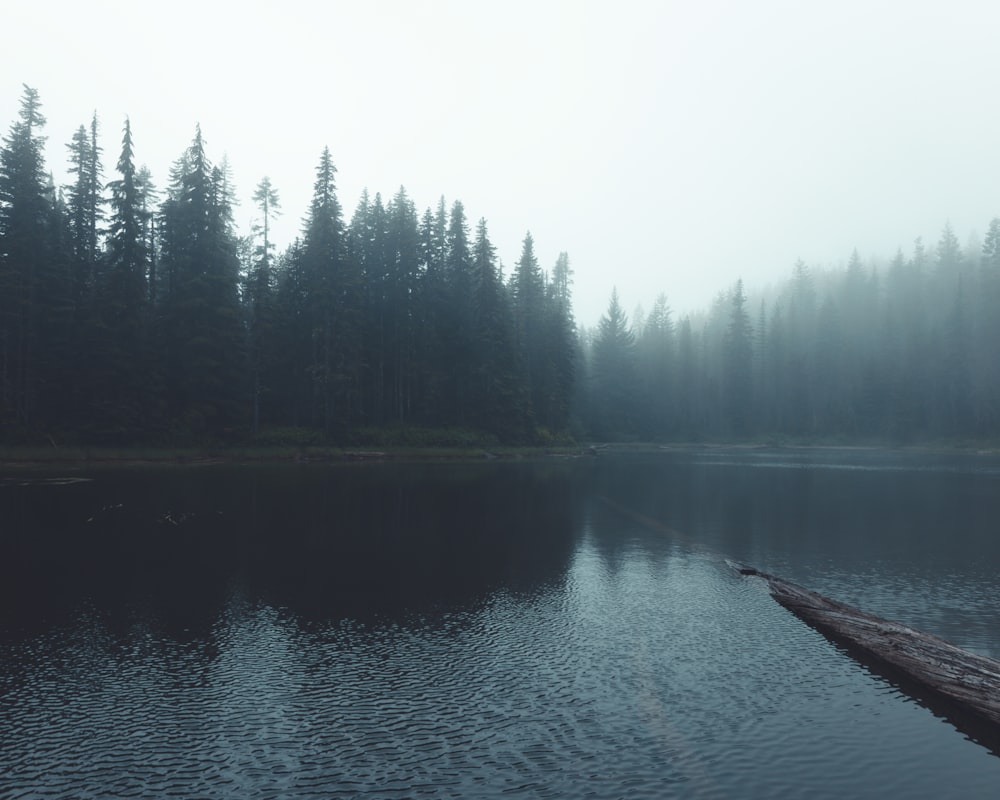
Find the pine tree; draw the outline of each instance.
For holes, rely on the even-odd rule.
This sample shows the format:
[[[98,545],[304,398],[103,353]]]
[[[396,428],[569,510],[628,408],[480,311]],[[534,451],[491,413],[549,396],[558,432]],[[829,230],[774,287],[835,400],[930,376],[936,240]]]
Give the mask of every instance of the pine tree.
[[[389,403],[387,386],[392,384],[392,342],[387,340],[387,330],[392,328],[387,319],[390,302],[388,298],[391,268],[389,264],[387,219],[386,210],[380,192],[372,199],[365,188],[346,232],[346,258],[356,265],[362,279],[360,319],[364,352],[362,359],[364,368],[362,385],[363,411],[366,418],[376,422],[384,421]]]
[[[329,149],[325,147],[317,167],[313,195],[304,228],[301,247],[297,255],[297,300],[301,304],[298,341],[306,357],[302,374],[308,395],[308,418],[311,424],[330,434],[348,427],[356,414],[362,354],[360,308],[361,280],[356,262],[347,257],[341,207],[336,194],[335,169]]]
[[[417,290],[420,300],[416,320],[414,408],[417,418],[436,424],[444,421],[449,369],[445,344],[447,336],[449,305],[446,289],[445,269],[447,218],[445,199],[441,196],[435,213],[428,207],[421,220],[419,233]]]
[[[97,379],[92,389],[92,397],[104,434],[127,440],[149,426],[150,421],[154,370],[150,351],[146,248],[142,230],[142,199],[137,181],[130,121],[126,118],[123,129],[122,148],[116,169],[120,177],[108,184],[111,191],[111,215],[109,220],[107,261],[99,283],[95,288],[94,349],[90,356]]]
[[[507,296],[498,268],[496,250],[489,238],[486,219],[479,219],[472,251],[473,292],[472,309],[473,315],[472,326],[475,349],[473,357],[472,383],[469,400],[474,414],[473,421],[479,428],[490,431],[507,441],[518,441],[524,436],[525,416],[523,386],[519,378],[513,340],[512,319]]]
[[[596,338],[593,347],[593,398],[591,428],[597,435],[607,438],[616,438],[634,435],[634,390],[636,378],[636,352],[635,335],[629,324],[627,316],[620,306],[617,289],[613,289],[606,315],[600,319]]]
[[[89,228],[87,221],[88,148],[88,139],[85,127],[80,125],[68,147],[70,154],[70,162],[69,173],[76,176],[76,180],[65,189],[68,222],[72,241],[73,263],[73,293],[75,303],[81,313],[85,306],[95,278],[94,272],[96,268],[96,252],[89,251]]]
[[[534,252],[534,240],[529,231],[523,240],[522,251],[512,276],[512,293],[514,306],[515,336],[519,357],[524,370],[528,389],[529,409],[533,418],[537,421],[544,415],[546,407],[545,389],[543,384],[546,370],[545,337],[546,329],[545,280]]]
[[[260,221],[254,225],[253,233],[260,237],[254,253],[256,260],[265,276],[269,278],[271,273],[271,263],[273,256],[274,244],[270,237],[270,228],[272,219],[281,215],[281,206],[277,191],[273,186],[269,177],[264,176],[259,182],[253,194],[253,198],[261,215]]]
[[[196,128],[195,139],[175,165],[168,195],[161,212],[161,231],[163,278],[163,341],[165,345],[169,409],[174,425],[184,434],[222,435],[239,423],[241,388],[241,336],[238,291],[239,267],[232,221],[232,190],[225,170],[213,168],[206,155],[200,127]]]
[[[739,436],[746,435],[749,431],[752,418],[753,332],[746,306],[746,297],[744,293],[742,278],[736,284],[731,294],[731,306],[728,326],[726,330],[723,377],[725,397],[725,407],[732,432]]]
[[[783,386],[787,412],[786,423],[791,433],[805,433],[811,429],[814,413],[817,378],[814,359],[816,343],[817,305],[815,280],[809,267],[800,258],[794,266],[789,295],[787,368],[783,378]]]
[[[25,85],[18,120],[13,124],[0,149],[0,426],[24,429],[33,423],[39,383],[46,355],[38,353],[40,326],[44,324],[45,296],[39,296],[39,286],[44,280],[51,215],[51,203],[45,181],[43,151],[45,139],[40,133],[46,122],[37,91]]]
[[[661,439],[669,435],[674,418],[672,377],[674,356],[673,349],[673,326],[670,316],[671,312],[665,294],[661,293],[657,298],[646,320],[637,343],[637,357],[642,386],[637,387],[640,395],[641,417],[645,421],[644,432],[653,438]]]
[[[843,324],[837,305],[832,296],[827,295],[819,307],[817,329],[812,361],[815,366],[812,388],[814,398],[811,410],[810,433],[822,433],[828,431],[846,432],[850,420],[845,403],[846,369]]]
[[[419,236],[417,214],[413,204],[402,185],[387,207],[387,262],[385,334],[391,370],[387,376],[388,400],[385,410],[385,417],[403,424],[413,413],[416,376],[416,352],[415,347],[418,292],[419,250]]]
[[[965,294],[960,280],[955,289],[953,299],[938,342],[941,359],[937,361],[933,385],[936,389],[935,408],[940,432],[952,436],[972,433],[973,421],[970,399],[971,378],[969,366],[969,330]]]
[[[1000,430],[1000,311],[1000,218],[994,218],[990,224],[983,246],[975,308],[974,336],[975,345],[972,357],[976,379],[975,407],[978,430],[981,434],[996,435]]]
[[[703,433],[702,419],[700,413],[699,393],[700,387],[695,340],[690,317],[686,316],[682,321],[678,331],[675,406],[677,410],[677,430],[684,436],[695,439],[700,437]]]
[[[259,432],[260,426],[262,397],[270,391],[270,372],[277,354],[275,348],[274,269],[274,244],[270,237],[271,221],[281,213],[279,197],[269,178],[265,176],[259,182],[253,195],[253,199],[261,216],[252,229],[258,243],[253,250],[253,262],[246,279],[245,300],[247,311],[248,339],[248,359],[250,374],[252,429],[255,435]]]
[[[147,295],[146,282],[146,243],[143,237],[142,222],[142,201],[134,159],[133,142],[130,121],[126,118],[123,129],[122,148],[116,167],[120,177],[108,185],[112,192],[111,203],[112,214],[108,231],[108,272],[110,284],[118,284],[112,293],[120,302],[121,307],[138,311]]]
[[[100,224],[104,218],[102,192],[102,166],[100,158],[102,150],[98,142],[98,119],[96,113],[92,117],[89,130],[81,123],[67,147],[70,153],[70,164],[69,173],[76,178],[67,188],[67,206],[72,237],[72,248],[74,259],[74,298],[79,314],[88,302],[87,294],[95,287],[100,260],[99,241]]]
[[[473,300],[473,284],[471,252],[467,219],[462,201],[454,201],[448,219],[444,265],[444,302],[440,311],[442,322],[442,334],[439,341],[443,346],[439,353],[444,362],[447,390],[441,411],[445,420],[451,424],[466,425],[471,422],[472,413],[468,388],[472,380],[474,352],[472,316]]]
[[[159,248],[156,210],[159,194],[149,169],[144,165],[137,170],[135,179],[137,192],[140,202],[140,214],[141,240],[148,259],[147,274],[148,299],[151,306],[156,306],[158,302],[157,288],[161,282],[158,272],[158,260]]]
[[[560,252],[553,270],[551,279],[546,286],[544,326],[545,357],[546,367],[543,373],[539,422],[551,431],[563,431],[567,429],[570,418],[576,378],[579,346],[572,306],[572,272],[567,252]]]
[[[770,433],[787,430],[788,398],[784,380],[788,370],[787,347],[787,332],[781,304],[777,304],[771,314],[766,334],[760,338],[762,351],[759,407],[761,410],[759,419],[764,431]]]

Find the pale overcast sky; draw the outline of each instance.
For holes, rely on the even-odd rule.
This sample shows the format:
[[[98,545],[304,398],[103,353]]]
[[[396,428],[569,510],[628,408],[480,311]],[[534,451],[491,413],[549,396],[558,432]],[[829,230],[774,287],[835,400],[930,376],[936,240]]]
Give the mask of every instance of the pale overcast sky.
[[[347,222],[365,186],[387,199],[404,185],[420,213],[443,197],[464,202],[471,225],[484,216],[508,273],[530,228],[544,269],[565,249],[574,269],[578,321],[595,324],[616,285],[626,309],[650,305],[661,290],[676,313],[701,310],[741,276],[751,289],[787,277],[798,257],[813,265],[838,266],[856,247],[863,258],[890,258],[899,246],[909,253],[917,235],[933,246],[948,221],[963,244],[1000,214],[999,2],[757,0],[716,2],[549,2],[545,0],[364,2],[137,2],[50,2],[9,3],[0,14],[6,46],[0,50],[0,124],[5,136],[16,116],[24,82],[39,91],[47,119],[48,165],[63,183],[67,141],[96,109],[101,122],[106,179],[113,179],[124,115],[131,116],[137,161],[148,165],[160,187],[200,122],[212,160],[228,156],[244,203],[235,216],[244,229],[254,213],[248,195],[265,174],[280,192],[285,214],[278,232],[282,248],[297,234],[309,200],[316,163],[325,144],[333,153]]]

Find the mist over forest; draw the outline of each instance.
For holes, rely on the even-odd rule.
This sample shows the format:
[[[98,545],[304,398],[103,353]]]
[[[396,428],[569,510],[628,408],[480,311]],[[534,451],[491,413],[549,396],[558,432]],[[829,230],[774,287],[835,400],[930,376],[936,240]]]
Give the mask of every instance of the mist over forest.
[[[623,440],[913,441],[996,438],[1000,431],[1000,221],[992,219],[980,253],[964,249],[946,224],[938,242],[899,252],[885,268],[866,263],[854,252],[843,269],[822,269],[797,261],[785,282],[754,302],[740,279],[722,289],[710,310],[676,320],[665,296],[644,300],[646,311],[628,316],[613,289],[615,264],[607,264],[609,304],[596,329],[579,329],[572,311],[572,259],[563,252],[553,264],[539,264],[530,232],[506,275],[484,219],[470,221],[460,200],[419,210],[402,186],[389,199],[366,193],[349,213],[338,200],[334,157],[328,149],[318,155],[308,209],[282,209],[280,190],[265,177],[256,182],[254,230],[238,231],[233,218],[233,175],[206,152],[200,128],[164,175],[135,164],[131,125],[108,137],[96,115],[56,148],[68,166],[69,183],[56,186],[48,163],[43,106],[37,92],[25,86],[19,117],[11,123],[0,148],[0,441],[7,443],[154,443],[251,442],[283,444],[555,443],[586,439]],[[282,213],[302,215],[301,236],[279,253],[269,227]]]

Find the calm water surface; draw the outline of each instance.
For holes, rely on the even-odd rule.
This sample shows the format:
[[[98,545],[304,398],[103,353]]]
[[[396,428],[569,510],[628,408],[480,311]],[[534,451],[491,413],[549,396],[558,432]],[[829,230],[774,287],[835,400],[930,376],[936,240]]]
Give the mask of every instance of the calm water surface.
[[[702,449],[536,462],[397,465],[150,468],[0,476],[0,798],[162,797],[706,797],[992,797],[1000,783],[1000,759],[777,606],[758,580],[733,575],[723,558],[740,560],[1000,658],[1000,459],[987,456],[936,456],[860,451],[753,451]]]

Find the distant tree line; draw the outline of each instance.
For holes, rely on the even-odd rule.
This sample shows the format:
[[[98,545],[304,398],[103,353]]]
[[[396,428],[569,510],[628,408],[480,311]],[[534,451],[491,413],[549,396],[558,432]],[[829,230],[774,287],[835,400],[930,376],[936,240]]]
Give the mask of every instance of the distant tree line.
[[[461,201],[420,214],[402,187],[388,202],[365,193],[347,223],[336,193],[334,162],[328,149],[321,154],[300,237],[283,253],[276,253],[270,228],[281,207],[276,189],[263,177],[253,194],[259,221],[249,236],[239,237],[233,223],[233,185],[227,166],[210,163],[200,129],[172,167],[165,190],[159,191],[147,169],[135,166],[131,126],[126,119],[113,179],[106,182],[96,116],[67,144],[71,184],[56,188],[44,164],[44,118],[37,92],[25,86],[21,109],[0,149],[0,435],[6,442],[49,438],[110,443],[244,438],[274,430],[313,432],[317,441],[349,440],[360,430],[410,425],[478,431],[505,441],[546,441],[568,430],[578,347],[571,305],[569,260],[563,253],[547,274],[538,264],[530,232],[511,275],[505,277],[484,219],[471,228]]]
[[[582,396],[593,433],[602,437],[674,440],[911,441],[937,439],[980,439],[1000,436],[1000,219],[992,220],[980,251],[965,252],[947,224],[935,248],[929,251],[918,238],[909,258],[901,251],[883,268],[863,264],[856,250],[842,269],[813,270],[800,260],[790,278],[751,309],[742,281],[720,295],[707,314],[674,323],[663,295],[631,325],[614,293],[607,312],[589,338],[589,388]]]
[[[257,224],[241,236],[233,223],[234,189],[228,166],[209,161],[200,129],[174,164],[162,189],[135,163],[131,126],[126,119],[114,171],[107,178],[96,115],[66,144],[69,184],[57,187],[45,165],[44,117],[37,92],[25,86],[19,115],[0,145],[0,442],[191,443],[206,441],[366,442],[405,431],[467,432],[499,441],[547,443],[571,434],[577,438],[671,440],[790,438],[915,440],[939,437],[997,437],[1000,427],[1000,218],[991,222],[981,253],[964,252],[948,226],[930,253],[918,242],[910,258],[900,252],[885,269],[863,264],[855,252],[844,270],[819,270],[797,263],[789,280],[751,309],[741,280],[707,311],[675,322],[664,295],[630,321],[614,291],[597,328],[578,331],[572,314],[570,261],[564,252],[548,272],[540,268],[530,233],[510,274],[505,275],[483,219],[472,227],[460,201],[419,212],[402,187],[390,200],[365,192],[346,222],[329,149],[321,152],[300,237],[278,254],[271,228],[281,209],[278,191],[265,176],[256,187]]]

